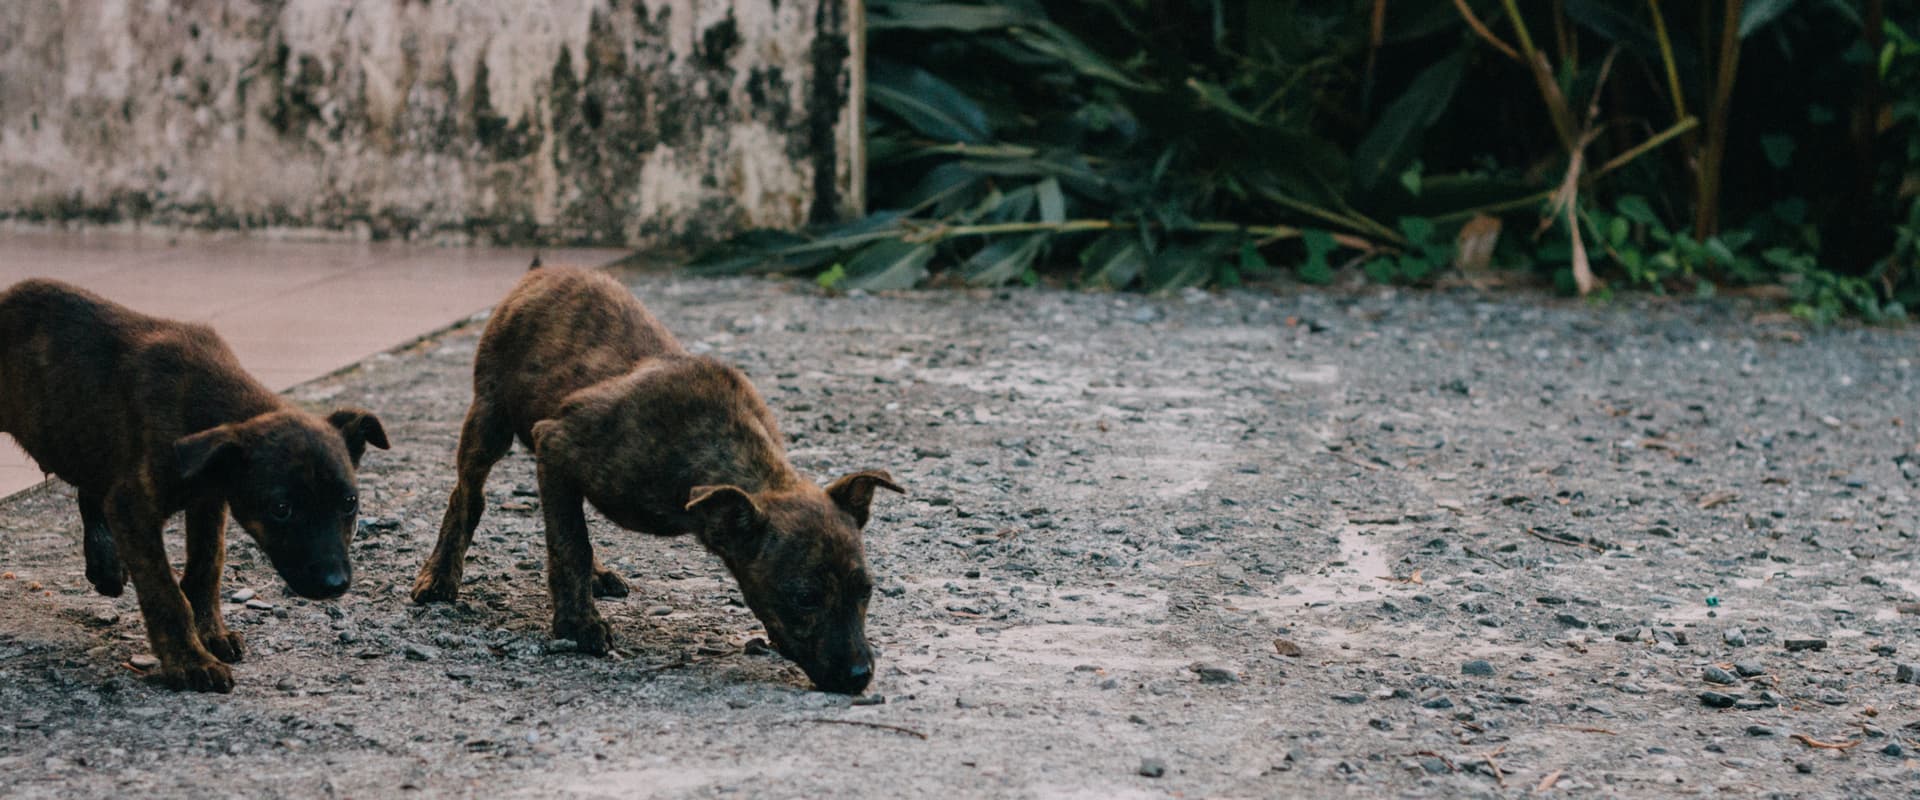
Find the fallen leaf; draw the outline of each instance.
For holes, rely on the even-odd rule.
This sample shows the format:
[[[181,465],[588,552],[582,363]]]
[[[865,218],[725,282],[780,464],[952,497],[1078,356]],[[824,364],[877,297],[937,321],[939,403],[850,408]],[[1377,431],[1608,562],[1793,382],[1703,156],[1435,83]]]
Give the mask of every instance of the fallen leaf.
[[[1826,742],[1815,739],[1808,735],[1800,733],[1794,733],[1789,736],[1813,749],[1849,750],[1860,745],[1862,741],[1858,740],[1841,743]]]
[[[1697,507],[1702,510],[1712,509],[1739,499],[1738,493],[1729,491],[1719,491],[1703,495],[1697,503]]]
[[[1485,270],[1489,265],[1502,228],[1502,222],[1499,217],[1482,214],[1477,214],[1462,226],[1457,238],[1454,265],[1465,272]]]
[[[1785,302],[1793,299],[1793,292],[1791,288],[1780,284],[1762,284],[1748,287],[1732,287],[1725,290],[1727,296],[1739,297],[1780,302]],[[1756,324],[1763,324],[1757,321],[1763,317],[1785,317],[1786,322],[1797,321],[1791,315],[1775,312],[1755,315]]]

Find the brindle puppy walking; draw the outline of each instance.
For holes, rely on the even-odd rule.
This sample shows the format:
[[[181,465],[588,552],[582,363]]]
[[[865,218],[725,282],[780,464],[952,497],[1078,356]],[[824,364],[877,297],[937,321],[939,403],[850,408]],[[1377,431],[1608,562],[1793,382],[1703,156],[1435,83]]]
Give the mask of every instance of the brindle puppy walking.
[[[334,598],[345,592],[352,578],[346,545],[356,525],[355,469],[368,443],[385,450],[389,445],[379,419],[360,409],[341,409],[324,420],[302,411],[253,380],[211,328],[145,316],[70,285],[31,279],[0,293],[0,432],[11,434],[42,469],[75,486],[82,520],[87,578],[101,595],[118,596],[131,575],[151,643],[161,663],[154,677],[171,688],[226,692],[234,686],[228,664],[242,660],[242,637],[227,630],[219,610],[227,510],[253,538],[294,592],[310,598]],[[185,510],[185,576],[176,583],[161,536],[167,518]]]
[[[863,629],[872,583],[865,568],[861,536],[876,487],[901,491],[884,471],[863,471],[844,476],[822,489],[798,474],[787,460],[779,427],[744,374],[711,358],[691,356],[624,286],[602,273],[552,267],[530,271],[494,312],[476,353],[473,399],[458,446],[458,476],[434,551],[420,569],[412,594],[416,602],[452,600],[458,592],[467,548],[483,511],[485,478],[516,438],[536,454],[539,491],[545,518],[554,635],[600,655],[611,647],[611,632],[592,604],[594,594],[624,596],[627,587],[593,557],[583,510],[586,501],[621,527],[663,537],[691,533],[726,564],[777,649],[800,665],[818,687],[854,694],[868,686],[874,663]]]

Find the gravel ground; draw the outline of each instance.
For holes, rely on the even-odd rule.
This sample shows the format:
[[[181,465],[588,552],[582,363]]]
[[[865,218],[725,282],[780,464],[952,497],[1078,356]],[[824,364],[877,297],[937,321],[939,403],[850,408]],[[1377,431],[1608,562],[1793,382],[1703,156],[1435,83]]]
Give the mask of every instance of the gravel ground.
[[[437,529],[479,326],[468,325],[295,391],[305,402],[363,404],[382,413],[396,446],[367,459],[355,592],[329,604],[291,598],[243,535],[230,546],[229,622],[250,644],[232,696],[178,695],[147,686],[126,663],[146,650],[135,603],[89,594],[71,491],[53,485],[0,506],[0,792],[18,796],[1138,797],[1668,795],[1909,796],[1920,790],[1920,571],[1920,375],[1915,331],[1761,326],[1738,304],[1628,302],[1597,308],[1526,296],[1487,300],[1473,294],[1193,294],[1167,299],[1039,291],[822,298],[808,284],[630,275],[627,280],[690,347],[737,362],[755,379],[790,433],[797,466],[819,478],[862,467],[889,468],[911,494],[877,498],[868,556],[880,584],[869,625],[882,662],[864,700],[811,692],[796,668],[747,644],[760,632],[718,564],[689,540],[651,540],[593,522],[602,558],[633,581],[634,596],[601,604],[621,648],[609,659],[582,657],[550,642],[532,461],[518,452],[496,470],[460,604],[416,608],[405,592]]]

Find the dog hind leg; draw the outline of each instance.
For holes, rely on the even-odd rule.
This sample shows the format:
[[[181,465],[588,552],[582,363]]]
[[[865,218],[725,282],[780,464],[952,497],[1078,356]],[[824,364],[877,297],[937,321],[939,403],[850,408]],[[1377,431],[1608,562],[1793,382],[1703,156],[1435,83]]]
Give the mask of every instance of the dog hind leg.
[[[123,593],[127,574],[119,559],[112,532],[108,525],[100,494],[82,490],[77,496],[83,527],[84,549],[87,579],[99,594],[109,597],[118,597]]]
[[[435,547],[419,570],[411,595],[415,603],[450,601],[457,597],[467,550],[485,508],[484,485],[493,467],[512,447],[513,431],[506,418],[483,398],[477,396],[464,422],[457,453],[457,483],[451,494]]]

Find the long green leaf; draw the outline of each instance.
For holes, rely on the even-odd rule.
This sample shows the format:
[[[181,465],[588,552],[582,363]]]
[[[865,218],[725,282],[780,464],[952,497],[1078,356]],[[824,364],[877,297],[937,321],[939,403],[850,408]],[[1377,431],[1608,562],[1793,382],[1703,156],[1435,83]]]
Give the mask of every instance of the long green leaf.
[[[1379,121],[1354,150],[1354,184],[1362,191],[1371,190],[1385,178],[1398,173],[1417,153],[1424,135],[1444,114],[1461,82],[1466,64],[1463,50],[1428,67],[1385,111]]]
[[[1189,245],[1182,245],[1169,248],[1153,258],[1143,277],[1144,288],[1154,293],[1164,293],[1187,287],[1201,285],[1213,276],[1222,257],[1203,248]]]
[[[950,162],[942,164],[927,172],[914,189],[903,198],[910,212],[916,213],[932,207],[935,216],[945,216],[953,211],[956,198],[965,198],[970,190],[982,182],[982,176],[966,168],[963,164]]]
[[[844,264],[847,276],[840,286],[847,289],[882,290],[911,289],[927,276],[926,266],[935,253],[935,245],[915,243],[898,240],[887,240],[872,245],[862,250]]]
[[[1742,7],[1737,36],[1741,39],[1745,39],[1783,14],[1797,4],[1800,0],[1748,0]]]
[[[916,131],[930,138],[945,142],[985,143],[990,137],[990,125],[986,114],[976,102],[952,85],[919,68],[876,60],[871,69],[867,98],[888,111],[897,115]]]
[[[1065,199],[1058,179],[1049,176],[1035,187],[1041,222],[1058,223],[1064,221],[1066,217]]]
[[[1140,236],[1130,230],[1106,234],[1080,253],[1080,258],[1083,268],[1081,282],[1090,287],[1116,290],[1126,288],[1145,270],[1150,256]]]
[[[1236,120],[1255,126],[1264,126],[1265,122],[1259,116],[1236,101],[1224,87],[1194,78],[1188,78],[1187,85],[1206,106],[1217,108]]]
[[[969,285],[982,286],[998,286],[1019,278],[1033,262],[1040,249],[1051,236],[1045,232],[1017,238],[1004,238],[993,241],[966,261],[961,268],[961,276]]]
[[[1568,18],[1610,43],[1620,44],[1629,51],[1656,64],[1660,53],[1657,38],[1651,26],[1622,8],[1623,3],[1607,0],[1566,0],[1565,8]]]
[[[1032,22],[1031,16],[1011,6],[931,2],[890,2],[871,4],[867,19],[867,26],[870,31],[901,29],[973,32],[1004,28]]]
[[[1013,222],[1030,220],[1037,202],[1035,185],[1025,185],[1008,191],[1001,195],[997,204],[982,213],[980,218],[993,222]]]
[[[1151,83],[1128,75],[1065,29],[1050,22],[1043,21],[1030,26],[1011,29],[1011,34],[1016,41],[1032,50],[1058,59],[1085,76],[1137,91],[1156,91],[1158,87]]]

